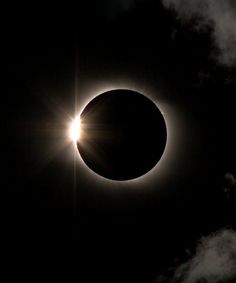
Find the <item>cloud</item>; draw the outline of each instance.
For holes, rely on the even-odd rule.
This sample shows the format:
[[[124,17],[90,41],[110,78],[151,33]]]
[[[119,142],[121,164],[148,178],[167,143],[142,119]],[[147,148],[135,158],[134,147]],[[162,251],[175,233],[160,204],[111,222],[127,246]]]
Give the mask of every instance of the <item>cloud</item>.
[[[166,276],[160,276],[153,282],[158,283],[164,282],[168,283],[222,283],[233,282],[236,278],[236,232],[232,230],[227,229],[223,229],[207,237],[203,237],[200,241],[196,249],[196,254],[185,263],[181,265],[174,271],[174,275],[168,277]]]
[[[229,230],[223,230],[208,237],[202,239],[197,248],[195,256],[188,262],[182,265],[176,270],[175,275],[175,279],[183,278],[183,283],[192,283],[203,282],[216,283],[221,281],[226,282],[231,279],[235,277],[236,279],[236,232]]]
[[[184,21],[189,21],[193,19],[197,19],[197,26],[202,28],[211,26],[216,48],[219,52],[218,57],[219,62],[225,65],[231,66],[236,64],[236,5],[235,0],[178,0],[162,0],[165,7],[175,10],[177,13],[178,17]]]
[[[235,197],[234,196],[236,192],[236,179],[234,175],[230,173],[226,173],[224,177],[227,182],[227,183],[223,190],[224,190],[225,193],[228,200],[230,200],[234,201]]]
[[[107,0],[103,0],[103,4],[106,11],[106,16],[111,19],[116,17],[119,13],[125,12],[131,9],[135,6],[135,0],[111,0],[113,1]]]
[[[229,187],[231,187],[236,186],[236,179],[233,174],[229,173],[226,173],[225,176],[225,178],[228,182]]]

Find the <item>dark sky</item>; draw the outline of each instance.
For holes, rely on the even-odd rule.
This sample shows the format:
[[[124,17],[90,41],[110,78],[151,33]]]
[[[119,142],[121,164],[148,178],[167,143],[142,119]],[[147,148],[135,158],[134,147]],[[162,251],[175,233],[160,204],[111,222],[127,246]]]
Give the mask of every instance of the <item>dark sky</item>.
[[[236,116],[236,67],[233,63],[235,54],[224,57],[216,34],[217,28],[211,25],[198,24],[199,14],[189,19],[181,19],[177,11],[163,6],[161,1],[104,1],[89,1],[72,6],[61,4],[55,6],[31,5],[5,8],[4,30],[2,35],[4,76],[2,96],[3,132],[2,163],[3,183],[2,187],[4,240],[6,270],[18,277],[34,279],[39,277],[56,279],[65,276],[66,281],[91,282],[151,282],[171,267],[186,261],[186,250],[193,251],[199,239],[220,229],[235,228],[235,181],[229,184],[229,179],[225,178],[225,173],[236,174],[235,126]],[[79,107],[98,92],[107,88],[120,86],[129,87],[150,96],[163,107],[171,133],[170,148],[167,153],[166,162],[160,171],[156,170],[150,179],[136,184],[113,184],[90,176],[80,159],[74,171],[73,149],[69,144],[64,148],[67,117],[74,115],[75,91]],[[231,185],[229,192],[223,189]],[[209,14],[203,16],[214,20]]]

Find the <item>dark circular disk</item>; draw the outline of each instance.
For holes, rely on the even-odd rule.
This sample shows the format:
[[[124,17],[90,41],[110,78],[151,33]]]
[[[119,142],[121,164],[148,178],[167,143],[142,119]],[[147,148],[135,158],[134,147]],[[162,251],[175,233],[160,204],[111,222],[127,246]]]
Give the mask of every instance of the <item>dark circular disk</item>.
[[[142,176],[152,169],[159,161],[164,151],[167,138],[167,134],[166,125],[162,114],[155,104],[147,97],[137,92],[125,89],[116,89],[100,94],[89,102],[80,115],[81,125],[81,136],[77,144],[77,147],[82,158],[86,165],[92,170],[98,174],[106,178],[119,181],[130,180]]]

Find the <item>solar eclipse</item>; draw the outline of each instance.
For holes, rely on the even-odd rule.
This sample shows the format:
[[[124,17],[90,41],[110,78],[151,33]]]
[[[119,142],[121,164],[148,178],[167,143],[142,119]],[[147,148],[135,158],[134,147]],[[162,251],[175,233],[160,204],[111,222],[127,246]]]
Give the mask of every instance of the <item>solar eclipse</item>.
[[[77,145],[78,150],[85,164],[93,171],[99,175],[108,179],[118,181],[128,181],[143,176],[153,168],[162,157],[166,145],[167,135],[167,131],[165,121],[162,114],[156,105],[147,97],[135,91],[124,89],[116,89],[100,94],[90,101],[78,117],[76,117],[70,128],[70,137]]]

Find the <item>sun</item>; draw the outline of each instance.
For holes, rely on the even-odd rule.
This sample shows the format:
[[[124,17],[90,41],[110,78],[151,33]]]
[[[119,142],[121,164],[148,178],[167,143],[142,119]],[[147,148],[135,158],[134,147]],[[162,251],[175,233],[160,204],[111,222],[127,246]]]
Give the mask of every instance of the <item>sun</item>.
[[[78,116],[74,118],[71,123],[69,129],[69,137],[72,142],[77,143],[79,141],[81,132],[81,123],[80,116]]]

